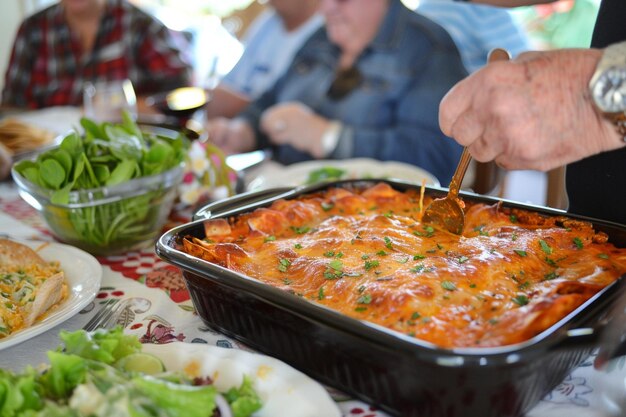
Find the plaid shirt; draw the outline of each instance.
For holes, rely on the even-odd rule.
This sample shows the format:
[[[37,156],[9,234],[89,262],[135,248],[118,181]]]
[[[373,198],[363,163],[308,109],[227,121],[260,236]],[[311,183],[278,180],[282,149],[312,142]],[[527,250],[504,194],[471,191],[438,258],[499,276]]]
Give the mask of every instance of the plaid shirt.
[[[85,83],[109,80],[131,79],[137,95],[145,95],[191,84],[191,68],[178,46],[176,35],[155,18],[123,0],[108,0],[97,34],[93,50],[83,54],[80,41],[67,25],[62,6],[58,3],[27,18],[21,25],[16,37],[5,79],[5,85],[2,95],[2,104],[10,106],[36,108],[65,105],[81,106],[83,102],[83,90]]]

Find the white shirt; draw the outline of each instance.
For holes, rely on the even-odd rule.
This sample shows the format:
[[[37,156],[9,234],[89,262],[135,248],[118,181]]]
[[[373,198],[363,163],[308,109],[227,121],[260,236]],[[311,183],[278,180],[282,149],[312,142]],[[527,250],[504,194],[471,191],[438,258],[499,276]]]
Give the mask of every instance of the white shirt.
[[[221,81],[222,85],[243,95],[253,100],[269,89],[287,69],[296,53],[307,39],[324,23],[321,15],[315,15],[295,30],[289,32],[285,29],[281,17],[272,9],[267,9],[258,16],[248,30],[243,40],[245,48],[242,56],[235,66]]]

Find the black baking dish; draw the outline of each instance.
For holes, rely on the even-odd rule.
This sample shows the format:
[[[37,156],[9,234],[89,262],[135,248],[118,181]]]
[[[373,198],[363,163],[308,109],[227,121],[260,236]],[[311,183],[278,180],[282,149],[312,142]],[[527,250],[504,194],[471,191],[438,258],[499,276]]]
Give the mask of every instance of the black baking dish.
[[[625,284],[623,276],[545,332],[524,343],[496,348],[474,349],[442,349],[422,341],[367,322],[359,321],[237,273],[186,254],[178,249],[181,238],[188,235],[204,237],[203,219],[235,215],[268,205],[277,198],[289,198],[335,186],[354,186],[371,185],[379,180],[362,181],[350,180],[293,189],[284,188],[245,194],[204,207],[196,215],[197,220],[173,229],[162,236],[156,246],[158,256],[181,268],[194,305],[203,321],[209,326],[261,352],[278,358],[303,371],[319,381],[375,405],[397,416],[436,417],[477,416],[518,416],[527,411],[588,357],[597,344],[600,324],[606,321],[606,313],[616,301]],[[567,215],[572,218],[589,221],[608,234],[612,243],[619,247],[626,247],[626,227],[573,215]],[[562,211],[503,201],[502,205],[521,208],[549,215],[564,215]],[[492,203],[500,200],[462,192],[465,200]],[[399,190],[420,187],[409,183],[383,180]],[[428,186],[425,193],[438,197],[446,191]]]

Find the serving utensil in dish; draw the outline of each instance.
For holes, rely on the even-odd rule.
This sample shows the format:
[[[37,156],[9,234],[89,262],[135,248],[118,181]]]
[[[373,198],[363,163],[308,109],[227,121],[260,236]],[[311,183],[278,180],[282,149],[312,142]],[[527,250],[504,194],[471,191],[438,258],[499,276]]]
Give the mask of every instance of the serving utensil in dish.
[[[207,325],[259,351],[279,358],[325,383],[399,416],[519,416],[529,409],[560,382],[591,353],[601,333],[603,316],[624,289],[623,277],[597,294],[547,330],[523,343],[493,348],[460,348],[444,349],[401,333],[365,321],[357,320],[232,271],[191,256],[179,250],[180,240],[185,236],[204,237],[204,216],[215,219],[246,213],[256,208],[266,207],[278,199],[289,199],[330,188],[373,185],[372,181],[341,181],[293,189],[267,190],[260,194],[251,193],[247,195],[208,206],[196,216],[198,220],[174,229],[163,235],[157,244],[157,253],[167,261],[181,267],[194,304],[200,316]],[[562,212],[462,192],[463,200],[489,203],[535,211],[547,216],[563,216]],[[616,246],[626,247],[626,227],[571,215],[572,219],[592,221],[596,229],[605,232]],[[383,181],[398,190],[419,189],[419,185],[396,181]],[[446,192],[440,188],[424,187],[430,197],[442,197]]]
[[[450,184],[448,192],[444,198],[436,199],[427,207],[422,216],[422,222],[440,227],[452,233],[459,235],[462,233],[464,226],[464,216],[463,204],[458,197],[459,189],[471,160],[471,156],[467,148],[464,148],[459,162]]]
[[[445,198],[434,200],[426,209],[422,217],[422,222],[435,225],[457,235],[462,234],[464,223],[464,215],[463,204],[458,197],[458,193],[471,160],[471,156],[467,147],[464,147],[462,154],[450,184],[448,193]],[[488,63],[510,59],[509,53],[503,49],[497,48],[490,51],[488,58]]]

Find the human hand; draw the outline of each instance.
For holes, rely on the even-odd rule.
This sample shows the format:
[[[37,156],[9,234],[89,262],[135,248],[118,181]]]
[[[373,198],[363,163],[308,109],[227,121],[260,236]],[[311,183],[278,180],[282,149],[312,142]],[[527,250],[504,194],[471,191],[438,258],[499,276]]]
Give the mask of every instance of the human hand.
[[[322,144],[322,137],[330,125],[330,121],[316,114],[308,107],[300,103],[294,102],[289,102],[276,105],[266,110],[261,117],[260,128],[269,138],[272,142],[279,145],[288,144],[301,151],[306,152],[318,159],[326,156]]]
[[[499,165],[507,169],[533,169],[545,171],[597,153],[618,148],[624,145],[614,126],[595,109],[589,93],[588,84],[601,54],[600,50],[588,49],[524,53],[513,61],[491,63],[459,83],[445,96],[440,105],[440,124],[443,132],[468,148],[475,159],[482,162],[493,160]]]
[[[208,121],[206,127],[208,134],[208,140],[215,144],[226,154],[231,154],[252,151],[255,146],[255,134],[251,127],[245,120],[241,119],[216,118]]]

